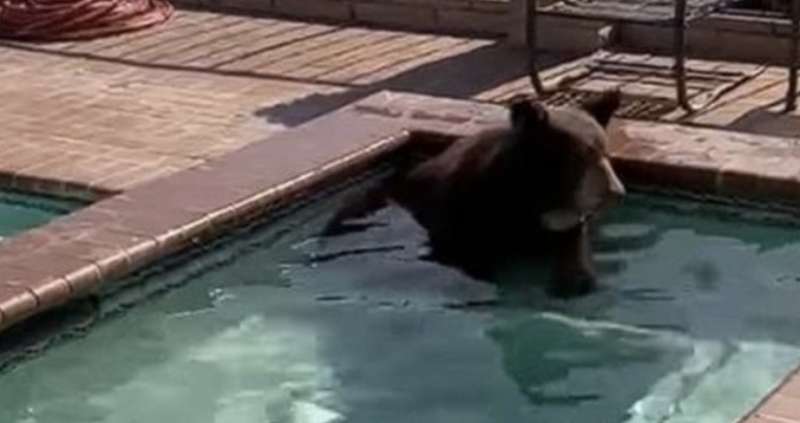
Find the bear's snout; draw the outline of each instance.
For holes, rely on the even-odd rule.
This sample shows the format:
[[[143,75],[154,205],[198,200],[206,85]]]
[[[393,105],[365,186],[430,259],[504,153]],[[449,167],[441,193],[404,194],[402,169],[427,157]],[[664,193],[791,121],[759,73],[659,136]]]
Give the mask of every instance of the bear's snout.
[[[581,181],[580,188],[577,193],[576,204],[580,212],[586,214],[596,214],[605,210],[617,204],[623,199],[626,194],[626,189],[615,172],[611,163],[607,158],[603,157],[588,170]]]
[[[608,182],[608,201],[611,205],[615,205],[622,201],[622,200],[626,194],[626,189],[614,170],[610,160],[606,159],[602,159],[602,166],[607,176]]]

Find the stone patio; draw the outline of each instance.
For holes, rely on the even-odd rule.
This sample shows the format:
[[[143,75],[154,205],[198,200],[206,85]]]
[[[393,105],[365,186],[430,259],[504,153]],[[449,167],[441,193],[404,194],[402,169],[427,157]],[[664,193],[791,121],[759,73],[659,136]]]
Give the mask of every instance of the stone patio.
[[[24,181],[30,177],[70,182],[47,189],[64,189],[69,194],[80,194],[81,187],[114,192],[189,167],[320,115],[384,88],[468,98],[524,75],[522,56],[491,40],[478,40],[267,19],[256,19],[197,12],[180,12],[169,25],[142,32],[90,42],[31,45],[8,43],[0,44],[0,74],[5,82],[0,87],[2,125],[0,129],[0,172]],[[479,62],[485,69],[465,76],[463,68],[476,68]]]
[[[0,174],[25,188],[84,197],[105,192],[117,192],[177,171],[241,147],[281,129],[297,125],[383,89],[485,101],[502,101],[517,93],[531,92],[525,73],[525,53],[492,39],[473,39],[260,18],[182,11],[168,25],[142,32],[84,43],[30,44],[1,43],[0,47],[0,74],[5,78],[0,87],[2,125],[0,129]],[[797,114],[782,115],[777,104],[785,90],[785,71],[771,67],[758,78],[742,86],[699,115],[686,118],[677,113],[663,117],[668,121],[682,121],[771,135],[792,136]],[[670,78],[648,78],[627,81],[624,89],[640,96],[669,97]],[[598,73],[580,82],[585,89],[602,88],[621,83]],[[548,57],[548,64],[562,63],[562,67],[550,70],[552,75],[577,67],[564,58]],[[732,69],[753,66],[710,62],[714,66]],[[633,55],[631,60],[654,61],[661,58]],[[709,67],[709,62],[696,62],[694,66]]]

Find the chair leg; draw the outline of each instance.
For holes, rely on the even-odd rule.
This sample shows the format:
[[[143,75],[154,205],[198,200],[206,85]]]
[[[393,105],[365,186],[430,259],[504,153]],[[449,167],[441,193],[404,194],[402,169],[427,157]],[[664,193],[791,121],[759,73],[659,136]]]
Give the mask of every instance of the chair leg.
[[[686,75],[686,0],[675,0],[674,25],[673,53],[675,57],[675,69],[677,96],[678,104],[688,112],[695,112],[694,108],[688,99]]]
[[[538,49],[537,18],[537,0],[526,0],[526,18],[525,23],[526,41],[528,52],[528,70],[531,83],[538,96],[545,96],[545,89],[540,77],[537,60]]]
[[[791,38],[789,41],[790,48],[789,61],[789,73],[788,90],[786,96],[786,111],[788,112],[796,110],[798,67],[798,41],[800,38],[800,0],[791,0]]]

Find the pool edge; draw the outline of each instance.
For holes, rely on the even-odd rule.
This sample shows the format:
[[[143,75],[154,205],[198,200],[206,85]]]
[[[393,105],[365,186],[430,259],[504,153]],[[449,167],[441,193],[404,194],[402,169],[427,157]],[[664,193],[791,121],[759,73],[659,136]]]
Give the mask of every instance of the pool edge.
[[[326,184],[330,180],[366,167],[409,142],[413,134],[425,133],[434,142],[440,143],[455,137],[471,134],[505,119],[504,109],[498,105],[383,91],[312,121],[197,166],[102,199],[92,205],[0,244],[0,331],[67,302],[93,293],[99,286],[141,268],[158,259],[214,237],[308,191]],[[794,140],[651,122],[619,120],[612,123],[609,151],[625,183],[782,203],[793,209],[800,205],[800,145]],[[756,410],[739,421],[758,421]],[[800,420],[800,405],[794,415],[784,421]],[[800,385],[797,375],[786,378]],[[771,406],[768,399],[761,406]]]
[[[471,134],[505,119],[504,109],[498,105],[420,95],[383,91],[312,121],[197,166],[114,195],[106,195],[92,205],[6,241],[0,248],[0,331],[35,310],[22,311],[18,303],[42,302],[37,289],[64,284],[41,280],[68,282],[69,298],[83,294],[102,281],[116,278],[158,258],[188,245],[197,234],[211,237],[222,220],[247,220],[235,216],[257,213],[307,178],[323,179],[333,165],[340,173],[374,160],[381,144],[403,144],[410,133],[423,134],[438,143]],[[626,184],[690,191],[695,193],[779,202],[794,209],[800,202],[800,146],[789,140],[675,125],[623,120],[613,121],[609,148],[614,164]],[[289,153],[295,164],[282,160]],[[762,166],[751,167],[762,157]]]

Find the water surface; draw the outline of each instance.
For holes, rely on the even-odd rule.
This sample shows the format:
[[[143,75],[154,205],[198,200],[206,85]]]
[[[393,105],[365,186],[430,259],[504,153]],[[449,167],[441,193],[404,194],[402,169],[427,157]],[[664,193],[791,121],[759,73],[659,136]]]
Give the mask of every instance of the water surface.
[[[84,336],[52,347],[41,356],[18,365],[0,376],[0,421],[12,423],[162,422],[225,423],[276,422],[398,422],[542,422],[565,423],[679,422],[730,423],[745,412],[800,361],[800,315],[796,306],[800,293],[800,247],[796,228],[742,220],[689,204],[634,196],[608,217],[595,242],[603,289],[589,297],[567,302],[549,298],[543,292],[544,268],[511,269],[499,285],[472,280],[453,270],[420,260],[425,237],[404,212],[389,207],[368,219],[374,225],[358,233],[322,240],[313,237],[331,208],[330,201],[318,203],[266,228],[247,231],[236,240],[181,265],[169,265],[125,281],[127,287],[101,305],[110,315]],[[150,299],[122,313],[116,312],[148,295]]]
[[[70,212],[81,206],[77,203],[69,201],[40,196],[19,193],[0,190],[0,240],[28,229],[42,225],[59,216]]]

